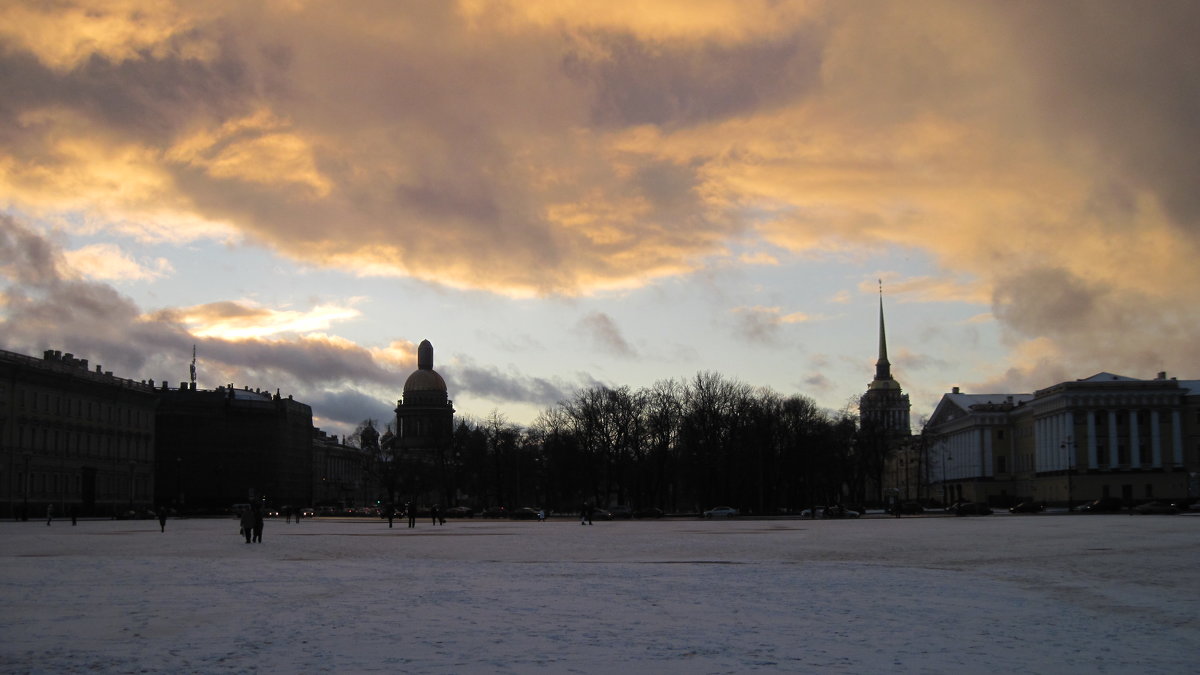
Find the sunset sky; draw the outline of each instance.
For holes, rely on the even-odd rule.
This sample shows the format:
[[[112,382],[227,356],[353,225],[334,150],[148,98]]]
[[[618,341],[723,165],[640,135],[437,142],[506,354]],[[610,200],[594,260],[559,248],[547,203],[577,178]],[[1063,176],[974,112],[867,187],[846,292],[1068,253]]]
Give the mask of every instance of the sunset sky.
[[[840,2],[748,0],[366,2],[117,0],[0,2],[0,348],[39,357],[45,348],[71,352],[126,378],[184,381],[195,344],[199,385],[277,389],[311,405],[317,426],[344,434],[363,418],[388,419],[415,364],[416,343],[429,338],[458,413],[482,418],[495,410],[519,424],[589,384],[642,386],[709,371],[839,410],[865,390],[875,371],[879,279],[883,281],[892,372],[911,396],[915,423],[955,384],[972,393],[1025,392],[1106,370],[1134,377],[1200,377],[1198,289],[1200,279],[1200,2]]]

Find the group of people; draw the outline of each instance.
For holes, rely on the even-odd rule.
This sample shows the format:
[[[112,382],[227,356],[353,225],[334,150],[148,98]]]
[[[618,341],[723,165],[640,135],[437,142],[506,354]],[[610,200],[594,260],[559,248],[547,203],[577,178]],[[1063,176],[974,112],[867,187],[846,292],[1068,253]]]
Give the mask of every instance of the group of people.
[[[408,528],[416,528],[416,509],[411,501],[404,505],[404,512],[408,518]],[[441,513],[439,505],[434,505],[429,508],[433,525],[446,525],[445,517]],[[389,505],[386,511],[389,528],[393,527],[393,521],[397,513],[394,506]]]
[[[240,517],[240,530],[242,535],[244,535],[246,543],[261,543],[264,524],[264,519],[261,507],[255,504],[248,508],[243,510]]]

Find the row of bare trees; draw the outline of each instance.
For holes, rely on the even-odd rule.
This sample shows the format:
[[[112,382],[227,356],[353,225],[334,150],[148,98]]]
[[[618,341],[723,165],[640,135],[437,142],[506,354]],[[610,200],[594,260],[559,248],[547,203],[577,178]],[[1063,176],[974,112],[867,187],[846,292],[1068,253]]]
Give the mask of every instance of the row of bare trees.
[[[841,502],[863,503],[877,501],[886,445],[861,429],[851,411],[828,412],[804,396],[782,396],[768,389],[757,388],[704,371],[690,380],[666,380],[644,389],[589,387],[548,409],[528,428],[512,424],[496,411],[483,420],[459,419],[440,479],[448,505],[464,494],[473,506],[540,506],[568,512],[587,502],[604,506],[624,504],[637,509],[658,508],[668,512],[690,512],[717,505],[730,505],[747,512],[767,514]]]

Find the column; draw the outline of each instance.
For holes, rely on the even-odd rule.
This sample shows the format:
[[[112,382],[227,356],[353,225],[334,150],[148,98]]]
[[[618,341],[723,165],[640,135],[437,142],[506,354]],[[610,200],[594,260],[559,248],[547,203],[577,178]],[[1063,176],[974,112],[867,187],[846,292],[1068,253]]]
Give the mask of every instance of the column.
[[[1130,464],[1131,468],[1141,468],[1139,432],[1138,421],[1138,410],[1131,409],[1129,412],[1129,422]]]
[[[1087,413],[1087,419],[1088,467],[1090,469],[1098,468],[1098,453],[1096,439],[1095,411],[1090,409]]]
[[[1181,468],[1183,465],[1183,451],[1180,413],[1177,409],[1172,411],[1172,423],[1173,463],[1175,468]]]
[[[1109,460],[1110,467],[1117,467],[1119,464],[1117,424],[1116,419],[1117,411],[1108,410],[1109,432]]]
[[[1162,453],[1160,427],[1160,415],[1158,410],[1151,410],[1151,421],[1152,466],[1155,468],[1162,468]]]

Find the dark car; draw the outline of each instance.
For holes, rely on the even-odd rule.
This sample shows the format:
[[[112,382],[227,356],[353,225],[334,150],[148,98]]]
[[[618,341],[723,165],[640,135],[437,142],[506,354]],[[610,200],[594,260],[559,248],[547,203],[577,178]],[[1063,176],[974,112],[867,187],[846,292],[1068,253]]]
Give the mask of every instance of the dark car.
[[[634,513],[634,517],[641,519],[642,518],[660,518],[664,516],[664,511],[656,507],[650,507],[641,509]]]
[[[474,514],[473,510],[465,506],[455,506],[447,509],[445,513],[445,517],[450,518],[473,518]]]
[[[1091,502],[1083,506],[1078,510],[1088,513],[1116,513],[1121,511],[1124,507],[1124,503],[1120,498],[1112,497],[1105,497]]]
[[[607,509],[599,507],[595,507],[592,509],[591,518],[593,520],[601,520],[610,521],[614,519],[613,513]]]
[[[512,510],[509,514],[509,518],[515,520],[538,520],[538,510],[530,507],[519,507]]]
[[[509,517],[505,508],[501,506],[495,506],[493,507],[489,507],[483,510],[480,515],[483,518],[495,518],[500,519]]]
[[[923,514],[925,510],[918,502],[902,502],[898,508],[900,514],[905,515],[912,515]]]
[[[1043,504],[1036,502],[1022,502],[1009,508],[1010,513],[1039,513],[1045,510]]]
[[[1178,513],[1178,509],[1173,505],[1162,502],[1154,501],[1142,504],[1134,508],[1137,513],[1145,515],[1173,515]]]
[[[633,516],[633,511],[631,507],[626,505],[617,505],[607,509],[614,519],[631,519]]]
[[[857,511],[845,507],[841,505],[833,505],[825,508],[822,513],[822,517],[831,519],[844,518],[859,518],[861,514]]]
[[[956,516],[990,515],[994,512],[987,504],[983,503],[962,502],[955,505],[953,509]]]

